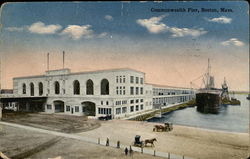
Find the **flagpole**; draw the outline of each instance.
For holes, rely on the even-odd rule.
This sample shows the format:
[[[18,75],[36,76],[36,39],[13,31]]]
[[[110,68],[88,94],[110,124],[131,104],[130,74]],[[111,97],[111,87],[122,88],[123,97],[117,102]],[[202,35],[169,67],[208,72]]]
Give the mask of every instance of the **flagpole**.
[[[47,53],[47,71],[49,71],[49,53]]]
[[[64,70],[65,60],[65,52],[63,50],[63,68]]]

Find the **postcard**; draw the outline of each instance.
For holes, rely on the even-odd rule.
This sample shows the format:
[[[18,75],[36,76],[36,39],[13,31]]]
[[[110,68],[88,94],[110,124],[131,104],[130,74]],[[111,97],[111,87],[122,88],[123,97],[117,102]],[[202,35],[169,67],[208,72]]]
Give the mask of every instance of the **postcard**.
[[[0,81],[0,158],[21,159],[25,158],[36,159],[79,159],[83,158],[98,159],[123,159],[127,158],[146,159],[157,158],[180,159],[232,159],[249,157],[249,101],[250,97],[249,86],[249,4],[245,1],[141,1],[97,2],[61,2],[14,2],[5,3],[1,6]]]

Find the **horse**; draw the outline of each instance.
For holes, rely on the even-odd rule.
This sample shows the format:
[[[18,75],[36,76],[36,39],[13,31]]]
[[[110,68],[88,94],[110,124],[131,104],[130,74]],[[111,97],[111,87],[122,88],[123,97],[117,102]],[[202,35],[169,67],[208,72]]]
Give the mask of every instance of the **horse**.
[[[154,139],[146,139],[145,142],[145,147],[149,142],[151,145],[151,147],[154,146],[154,141],[157,141],[156,138],[152,138]]]
[[[158,130],[164,131],[164,128],[166,128],[162,125],[155,125],[155,129],[154,127],[153,131],[160,131]]]

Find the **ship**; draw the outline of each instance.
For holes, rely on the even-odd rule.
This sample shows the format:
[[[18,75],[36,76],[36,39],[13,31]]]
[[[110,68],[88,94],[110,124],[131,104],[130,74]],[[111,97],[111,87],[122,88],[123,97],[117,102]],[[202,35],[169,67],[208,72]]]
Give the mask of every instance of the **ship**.
[[[204,75],[203,78],[203,80],[205,87],[198,90],[196,94],[196,99],[197,111],[204,113],[218,114],[220,110],[221,105],[240,105],[240,101],[233,97],[231,99],[229,96],[228,86],[226,80],[225,76],[224,79],[224,81],[221,89],[217,88],[215,88],[214,80],[214,76],[211,75],[211,70],[210,61],[208,58],[208,66],[207,71]]]
[[[203,80],[205,87],[198,90],[196,94],[196,99],[197,111],[204,113],[215,113],[215,114],[219,113],[221,103],[221,99],[222,91],[223,90],[215,88],[214,82],[214,78],[211,74],[211,70],[210,61],[208,58],[208,66],[207,71],[204,75]]]

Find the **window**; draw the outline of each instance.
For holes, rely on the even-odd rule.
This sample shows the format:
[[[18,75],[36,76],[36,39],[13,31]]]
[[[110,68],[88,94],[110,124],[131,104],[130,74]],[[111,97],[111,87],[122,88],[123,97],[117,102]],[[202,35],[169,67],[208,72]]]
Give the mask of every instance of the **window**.
[[[130,103],[133,104],[134,102],[134,100],[130,100]]]
[[[121,114],[121,108],[116,108],[116,114]]]
[[[116,76],[116,83],[119,83],[119,76]]]
[[[136,99],[136,103],[139,103],[139,99]]]
[[[38,88],[39,86],[39,95],[41,96],[43,93],[43,86],[42,82],[39,82]]]
[[[140,94],[143,95],[143,87],[141,87],[140,90]]]
[[[127,82],[125,80],[125,76],[123,76],[123,83]]]
[[[52,109],[52,106],[48,104],[47,105],[47,109]]]
[[[134,95],[134,87],[130,87],[130,95]]]
[[[127,94],[126,93],[125,86],[123,86],[123,95]]]
[[[123,100],[122,103],[123,104],[127,104],[127,100]]]
[[[109,105],[109,103],[110,102],[106,101],[106,105]]]
[[[140,102],[143,102],[143,99],[140,99]]]
[[[127,111],[127,107],[122,107],[122,113],[126,113]]]
[[[66,106],[66,111],[69,112],[70,110],[70,106]]]
[[[134,76],[130,76],[130,83],[134,83]]]
[[[122,76],[120,76],[120,83],[122,83]]]
[[[130,112],[134,112],[134,106],[130,106]]]
[[[94,93],[94,88],[93,90],[94,86],[93,82],[90,78],[88,81],[87,79],[86,86],[86,94],[89,95],[93,95]]]
[[[116,93],[118,96],[119,92],[119,87],[116,87]]]
[[[140,94],[139,93],[139,87],[136,87],[136,95]]]
[[[23,94],[26,94],[26,84],[23,84],[22,86],[22,90]]]
[[[101,95],[109,95],[109,81],[107,79],[103,79],[101,82]]]
[[[139,105],[136,105],[136,111],[139,111]]]
[[[143,84],[143,78],[140,78],[140,84]]]
[[[103,105],[103,101],[101,101],[101,105]]]
[[[32,83],[30,83],[30,95],[33,96],[34,96],[34,84]]]
[[[120,95],[122,95],[122,87],[120,87]]]
[[[80,93],[80,84],[78,80],[75,80],[73,83],[73,94],[75,95],[79,95]]]
[[[57,80],[54,84],[55,92],[55,94],[60,94],[60,85],[58,81]]]
[[[140,105],[140,109],[143,110],[143,105],[144,104]]]
[[[140,83],[139,82],[139,77],[136,77],[136,84]]]
[[[79,112],[79,106],[75,106],[75,112]]]

